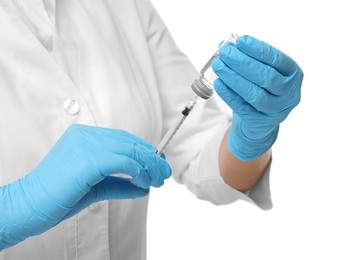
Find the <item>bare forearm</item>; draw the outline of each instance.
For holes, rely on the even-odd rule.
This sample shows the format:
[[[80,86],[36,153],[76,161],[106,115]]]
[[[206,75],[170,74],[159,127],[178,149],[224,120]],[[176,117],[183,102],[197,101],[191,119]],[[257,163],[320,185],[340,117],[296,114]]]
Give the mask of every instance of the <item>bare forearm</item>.
[[[246,162],[239,159],[231,153],[228,147],[227,137],[228,131],[224,137],[220,146],[219,155],[219,164],[220,172],[225,182],[232,187],[240,191],[245,192],[251,189],[258,181],[264,173],[266,168],[267,167],[271,157],[271,149],[269,150],[261,156],[253,160]]]

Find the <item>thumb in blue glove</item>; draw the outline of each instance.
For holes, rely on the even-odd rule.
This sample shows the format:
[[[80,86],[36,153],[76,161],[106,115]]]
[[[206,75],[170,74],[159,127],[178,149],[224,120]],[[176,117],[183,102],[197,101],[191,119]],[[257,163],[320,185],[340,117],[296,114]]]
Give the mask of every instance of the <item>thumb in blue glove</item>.
[[[47,155],[33,171],[26,176],[14,182],[0,188],[0,250],[16,244],[31,236],[38,235],[77,213],[91,204],[99,201],[111,199],[128,199],[141,197],[148,194],[150,186],[159,187],[164,183],[164,179],[169,178],[171,174],[171,170],[167,162],[161,157],[155,154],[155,147],[143,140],[125,131],[81,125],[73,125],[67,130]],[[130,176],[131,180],[110,176],[116,173],[121,173]]]
[[[300,99],[301,86],[303,79],[303,73],[297,63],[288,56],[277,49],[265,43],[250,36],[243,36],[238,38],[235,44],[230,43],[223,46],[220,50],[219,57],[213,60],[212,66],[214,71],[219,77],[214,83],[214,87],[219,95],[233,110],[233,121],[229,135],[228,143],[231,152],[243,161],[247,161],[257,158],[268,150],[273,144],[277,137],[280,123],[284,121],[295,106],[299,105]]]

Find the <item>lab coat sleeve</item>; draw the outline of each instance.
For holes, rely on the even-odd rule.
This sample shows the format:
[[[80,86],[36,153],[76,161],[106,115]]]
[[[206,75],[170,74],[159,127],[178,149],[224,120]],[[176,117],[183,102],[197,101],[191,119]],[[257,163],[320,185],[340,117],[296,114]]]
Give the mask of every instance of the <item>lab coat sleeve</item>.
[[[200,100],[165,150],[165,154],[173,170],[173,176],[176,181],[183,184],[200,199],[206,200],[216,205],[229,204],[239,200],[247,201],[254,204],[263,209],[270,209],[272,205],[269,184],[270,164],[261,179],[253,189],[246,193],[238,191],[227,185],[222,178],[218,169],[218,149],[224,134],[232,122],[229,114],[222,111],[213,97],[206,101]],[[137,5],[144,28],[154,69],[160,95],[162,115],[162,133],[165,134],[190,97],[195,96],[190,86],[194,79],[199,75],[188,59],[178,48],[161,18],[149,0],[136,0]],[[205,61],[211,54],[205,54]]]

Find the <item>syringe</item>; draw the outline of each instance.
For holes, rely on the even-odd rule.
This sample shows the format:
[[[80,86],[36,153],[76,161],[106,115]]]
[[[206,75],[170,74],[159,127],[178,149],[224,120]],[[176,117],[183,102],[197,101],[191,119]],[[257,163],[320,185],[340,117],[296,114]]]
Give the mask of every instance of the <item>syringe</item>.
[[[196,105],[198,97],[199,96],[195,95],[188,101],[177,120],[175,121],[166,134],[157,147],[156,152],[158,155],[162,154],[162,153],[164,149],[170,141],[182,124],[193,108]]]
[[[184,109],[178,119],[174,123],[168,131],[157,147],[156,152],[159,156],[163,151],[172,138],[180,127],[195,105],[196,105],[198,97],[205,99],[207,99],[212,96],[213,92],[213,83],[217,76],[215,74],[212,70],[211,67],[212,60],[219,55],[219,51],[222,46],[229,42],[235,43],[238,37],[236,34],[231,34],[229,38],[220,45],[215,53],[203,67],[200,72],[200,77],[193,82],[191,86],[196,95],[191,98],[187,103]]]

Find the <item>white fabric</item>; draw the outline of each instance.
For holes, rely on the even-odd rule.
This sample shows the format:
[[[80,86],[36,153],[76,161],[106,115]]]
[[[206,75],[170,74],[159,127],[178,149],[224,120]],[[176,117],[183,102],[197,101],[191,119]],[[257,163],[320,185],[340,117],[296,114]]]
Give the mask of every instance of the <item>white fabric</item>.
[[[48,0],[0,0],[0,164],[0,185],[7,184],[30,172],[42,159],[68,126],[76,123],[123,129],[141,137],[157,145],[192,93],[189,85],[198,74],[185,55],[179,51],[156,11],[148,0],[107,0],[103,1],[89,0],[62,0],[58,1]],[[37,260],[42,259],[101,259],[137,260],[146,258],[146,220],[148,197],[141,199],[103,202],[93,205],[41,235],[29,238],[23,242],[0,253],[0,260],[15,259]],[[271,207],[269,187],[269,169],[257,186],[247,194],[243,194],[227,186],[218,173],[217,160],[217,149],[223,134],[230,122],[230,118],[219,110],[216,104],[211,99],[197,105],[165,152],[172,167],[175,180],[186,185],[196,196],[216,204],[227,204],[243,198],[265,209]],[[68,104],[75,104],[68,109]]]

